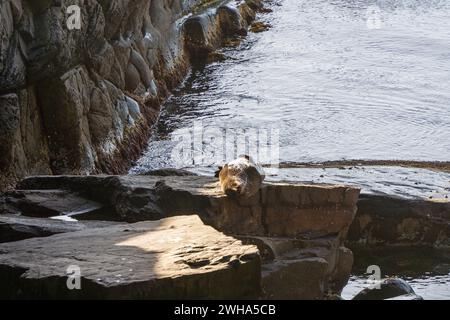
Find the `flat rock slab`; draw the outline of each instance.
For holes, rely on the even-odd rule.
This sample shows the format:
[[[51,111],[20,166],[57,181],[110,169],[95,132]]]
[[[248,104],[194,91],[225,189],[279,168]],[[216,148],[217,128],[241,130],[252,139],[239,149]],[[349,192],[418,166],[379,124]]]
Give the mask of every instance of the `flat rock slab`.
[[[114,226],[100,229],[91,229],[55,235],[45,238],[34,238],[0,245],[0,298],[77,298],[100,299],[110,298],[131,299],[201,299],[254,298],[260,294],[261,278],[259,253],[256,246],[242,244],[239,240],[226,236],[201,222],[198,216],[181,216],[156,221]],[[81,290],[68,290],[67,285],[68,275],[67,271],[70,266],[78,266],[81,274]]]
[[[349,230],[348,241],[365,245],[421,245],[450,248],[450,173],[446,172],[420,168],[412,168],[393,166],[346,166],[337,168],[285,168],[274,171],[270,169],[266,172],[270,181],[287,180],[299,180],[317,183],[340,183],[356,185],[362,189],[358,202],[358,211]]]
[[[358,202],[358,212],[349,230],[347,241],[367,245],[409,245],[414,246],[421,245],[448,248],[450,247],[450,203],[442,203],[425,200],[415,199],[396,198],[374,195],[362,195]]]
[[[361,194],[397,197],[408,199],[420,199],[430,201],[450,203],[450,172],[445,172],[419,168],[412,168],[392,166],[347,166],[336,168],[300,168],[266,169],[267,180],[272,181],[288,180],[291,181],[302,181],[315,183],[344,184],[349,184],[357,186],[362,189]]]
[[[72,216],[78,216],[87,215],[92,216],[103,209],[104,205],[96,201],[90,200],[67,190],[53,189],[47,190],[16,190],[8,194],[7,196],[11,205],[17,208],[24,215],[34,217],[49,217],[61,215]]]
[[[56,234],[84,230],[90,228],[96,228],[109,227],[118,223],[117,222],[101,221],[86,221],[82,222],[78,221],[65,221],[47,218],[37,218],[15,215],[4,214],[0,216],[0,243],[16,241],[22,240],[35,237],[45,237]]]
[[[320,237],[330,234],[344,234],[350,225],[356,212],[356,205],[359,194],[359,188],[343,185],[312,184],[270,182],[264,183],[259,193],[248,199],[244,198],[233,199],[226,196],[221,189],[217,178],[202,176],[169,176],[165,177],[151,176],[128,175],[124,176],[40,176],[27,178],[20,183],[21,189],[61,189],[81,192],[112,207],[123,220],[130,222],[145,220],[155,220],[169,216],[195,213],[202,217],[203,221],[221,231],[231,234],[285,237]]]

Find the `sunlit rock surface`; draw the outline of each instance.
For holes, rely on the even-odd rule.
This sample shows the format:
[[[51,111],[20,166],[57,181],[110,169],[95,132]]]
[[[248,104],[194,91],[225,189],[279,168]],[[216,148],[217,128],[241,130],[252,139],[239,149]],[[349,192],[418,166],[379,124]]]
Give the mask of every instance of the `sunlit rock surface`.
[[[260,258],[256,247],[242,245],[240,241],[222,234],[211,227],[205,226],[197,216],[183,216],[155,221],[109,227],[100,229],[93,229],[56,235],[46,238],[37,238],[0,245],[0,297],[5,298],[60,298],[181,299],[198,299],[254,298],[260,294]],[[67,289],[67,270],[69,266],[78,266],[81,274],[81,290],[71,290]]]

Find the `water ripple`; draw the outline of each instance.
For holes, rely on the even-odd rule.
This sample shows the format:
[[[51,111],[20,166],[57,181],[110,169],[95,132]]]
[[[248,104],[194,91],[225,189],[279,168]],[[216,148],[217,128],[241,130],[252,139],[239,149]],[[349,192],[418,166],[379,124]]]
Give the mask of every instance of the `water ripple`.
[[[450,158],[450,29],[450,1],[388,0],[379,1],[359,0],[319,0],[315,1],[297,0],[283,0],[280,6],[274,6],[274,13],[260,17],[273,26],[268,32],[251,35],[236,49],[225,48],[229,60],[194,71],[166,104],[154,139],[150,143],[149,150],[156,147],[159,138],[170,139],[174,131],[192,126],[194,121],[200,119],[210,127],[264,127],[269,123],[280,128],[280,160],[293,162],[350,159],[446,161]],[[378,4],[380,29],[368,29],[368,7]]]

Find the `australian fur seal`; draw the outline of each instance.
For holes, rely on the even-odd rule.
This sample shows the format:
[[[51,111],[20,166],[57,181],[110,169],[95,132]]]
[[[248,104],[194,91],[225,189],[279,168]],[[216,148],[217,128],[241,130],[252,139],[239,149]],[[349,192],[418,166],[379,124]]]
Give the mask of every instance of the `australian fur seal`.
[[[216,173],[216,177],[219,177],[221,187],[225,194],[231,197],[235,196],[250,197],[258,192],[265,177],[264,171],[260,165],[256,164],[250,156],[243,155],[219,168],[220,169]]]

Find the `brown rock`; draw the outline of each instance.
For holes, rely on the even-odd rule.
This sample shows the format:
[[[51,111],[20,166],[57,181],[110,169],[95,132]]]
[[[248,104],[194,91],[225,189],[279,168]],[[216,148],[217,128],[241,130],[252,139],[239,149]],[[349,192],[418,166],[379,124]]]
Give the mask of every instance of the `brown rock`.
[[[148,176],[144,175],[116,176],[49,176],[28,178],[20,183],[20,187],[31,192],[59,189],[73,195],[95,199],[107,208],[110,207],[123,221],[156,220],[169,216],[190,214],[194,211],[206,223],[221,231],[234,235],[246,244],[256,245],[264,262],[267,278],[268,291],[274,297],[281,297],[283,292],[290,298],[318,299],[329,293],[340,293],[349,277],[353,260],[352,253],[343,246],[347,229],[352,220],[356,207],[356,196],[360,191],[355,188],[341,186],[265,183],[260,193],[249,199],[229,198],[222,191],[216,178],[201,176],[182,176]],[[310,282],[295,272],[312,269],[314,274]],[[354,203],[344,203],[352,198]],[[310,259],[315,259],[312,267]]]
[[[251,32],[258,33],[266,31],[270,29],[272,25],[261,22],[255,22],[251,25],[250,30]]]
[[[100,229],[89,229],[81,231],[19,241],[0,245],[0,276],[1,280],[0,293],[1,298],[39,298],[140,299],[229,299],[254,298],[260,294],[260,259],[256,247],[242,245],[240,241],[226,236],[203,224],[197,216],[181,216],[158,221],[108,227]],[[81,272],[81,290],[67,290],[67,267],[77,265]]]
[[[263,270],[262,282],[265,298],[272,299],[309,300],[322,299],[324,295],[324,282],[326,271],[328,264],[326,260],[322,258],[306,258],[308,259],[290,260],[279,260],[272,264],[268,265],[264,265]]]
[[[260,237],[238,236],[244,243],[256,245],[263,259],[263,289],[266,294],[265,298],[283,299],[286,289],[291,295],[288,299],[321,299],[330,294],[340,294],[347,282],[350,276],[353,263],[353,253],[348,249],[341,246],[342,240],[336,237],[332,237],[318,238],[310,240],[302,240],[290,238],[278,238]],[[319,259],[326,264],[324,268],[321,263],[319,268],[313,267],[311,273],[315,274],[315,278],[311,279],[311,282],[304,282],[303,278],[294,272],[292,268],[303,268],[303,263],[308,264],[313,259]],[[308,290],[305,288],[310,288],[309,297],[305,292]],[[296,291],[288,287],[297,288]]]
[[[417,198],[402,198],[394,196],[388,196],[363,194],[358,202],[358,211],[352,224],[349,230],[348,241],[354,243],[360,243],[368,245],[375,245],[379,244],[388,245],[430,245],[438,247],[448,247],[450,244],[450,202],[435,202]]]
[[[339,234],[343,236],[351,223],[356,209],[356,198],[360,191],[356,188],[338,186],[265,183],[260,194],[248,199],[231,199],[222,192],[216,178],[200,176],[170,176],[166,177],[150,176],[129,176],[115,177],[97,176],[83,177],[62,176],[58,177],[37,177],[25,179],[21,184],[21,189],[68,189],[78,192],[82,191],[107,205],[111,205],[125,221],[153,220],[166,216],[185,214],[197,212],[205,222],[222,231],[232,234],[286,237],[313,237]],[[335,203],[330,201],[330,194],[335,202],[336,194],[340,194],[340,199],[352,199],[353,203]]]
[[[113,222],[95,221],[86,221],[82,222],[76,221],[66,221],[53,219],[25,217],[16,215],[0,215],[0,243],[16,241],[37,237],[45,237],[56,234],[83,230],[89,228],[95,228],[108,227],[117,224]]]
[[[342,246],[338,249],[337,254],[337,259],[335,269],[333,272],[331,289],[335,292],[341,293],[342,289],[347,285],[352,269],[354,260],[353,253],[350,249]]]

